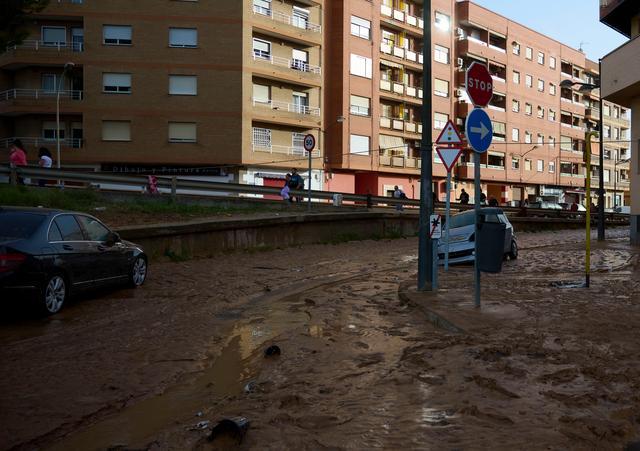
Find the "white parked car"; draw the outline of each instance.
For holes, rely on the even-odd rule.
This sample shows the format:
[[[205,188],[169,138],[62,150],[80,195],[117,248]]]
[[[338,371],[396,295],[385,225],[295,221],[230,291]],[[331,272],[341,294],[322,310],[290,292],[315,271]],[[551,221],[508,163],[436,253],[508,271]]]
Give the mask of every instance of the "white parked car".
[[[475,249],[475,210],[468,210],[463,212],[455,214],[450,217],[449,246],[449,263],[454,263],[473,262]],[[494,223],[502,223],[506,225],[505,241],[503,247],[504,256],[515,260],[518,256],[518,247],[513,227],[501,208],[481,208],[481,213],[485,218],[485,222]],[[443,225],[443,233],[438,245],[438,253],[440,265],[444,263],[444,258],[446,243],[444,228]]]

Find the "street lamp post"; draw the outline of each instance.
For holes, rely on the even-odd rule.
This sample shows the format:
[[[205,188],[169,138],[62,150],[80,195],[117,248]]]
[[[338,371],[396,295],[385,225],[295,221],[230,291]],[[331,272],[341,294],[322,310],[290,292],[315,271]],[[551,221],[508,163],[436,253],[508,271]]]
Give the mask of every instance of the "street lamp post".
[[[599,120],[600,124],[599,143],[600,150],[599,155],[599,167],[598,174],[599,178],[598,197],[598,220],[597,237],[598,241],[603,241],[605,238],[605,226],[604,203],[604,150],[603,137],[604,133],[603,116],[603,100],[600,92],[599,99]],[[560,87],[569,88],[575,85],[580,85],[579,91],[589,91],[600,88],[600,84],[577,82],[569,80],[564,80],[560,83]],[[602,76],[601,67],[601,60],[599,63],[599,71],[600,77]],[[586,199],[590,203],[592,199]]]
[[[72,68],[76,65],[72,62],[67,62],[64,66],[60,79],[58,83],[56,97],[56,133],[57,169],[61,169],[61,161],[60,138],[60,93],[61,89],[65,76],[69,70],[74,69]],[[61,183],[59,180],[59,185]]]

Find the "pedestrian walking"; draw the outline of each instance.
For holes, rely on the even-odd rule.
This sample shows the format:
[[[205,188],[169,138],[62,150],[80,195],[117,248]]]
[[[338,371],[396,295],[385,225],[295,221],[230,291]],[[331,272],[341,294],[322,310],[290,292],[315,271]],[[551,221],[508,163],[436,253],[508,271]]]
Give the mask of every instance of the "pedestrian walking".
[[[296,168],[293,168],[290,177],[288,185],[290,189],[297,190],[304,190],[304,180],[298,173]],[[302,200],[301,196],[292,196],[292,200],[299,202]]]
[[[282,198],[282,200],[291,202],[292,200],[290,194],[290,184],[291,174],[286,174],[285,178],[285,182],[283,187],[280,192],[280,194]]]
[[[26,153],[24,147],[22,143],[19,139],[12,140],[9,150],[9,160],[11,168],[16,168],[22,166],[27,166],[27,162]],[[24,185],[24,178],[19,176],[18,175],[17,182],[19,184]]]
[[[481,192],[480,198],[480,202],[482,205],[486,205],[487,201],[487,198],[485,193],[483,192]]]
[[[492,207],[497,207],[500,205],[495,197],[491,197],[489,201],[489,206]]]
[[[461,191],[460,198],[459,196],[458,201],[462,204],[468,204],[469,202],[469,194],[465,191],[464,187]]]
[[[45,147],[41,147],[38,154],[39,158],[38,165],[42,168],[51,169],[53,164],[52,156],[51,152]],[[38,186],[42,187],[46,186],[47,180],[45,179],[38,179]]]
[[[394,188],[393,197],[397,199],[406,199],[406,196],[404,192],[396,185]],[[401,203],[397,203],[395,209],[398,211],[403,211],[403,204]]]

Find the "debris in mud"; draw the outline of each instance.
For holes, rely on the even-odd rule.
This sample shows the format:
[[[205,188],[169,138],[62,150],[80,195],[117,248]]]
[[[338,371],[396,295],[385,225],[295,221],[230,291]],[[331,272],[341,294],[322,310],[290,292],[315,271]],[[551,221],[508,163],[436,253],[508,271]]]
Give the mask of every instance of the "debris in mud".
[[[276,345],[272,345],[265,350],[265,357],[269,357],[279,355],[281,355],[281,351],[279,347]]]
[[[201,430],[206,429],[209,427],[210,423],[210,421],[206,420],[204,420],[199,422],[193,427],[189,429],[192,430]]]
[[[221,437],[225,437],[233,439],[239,444],[241,443],[249,428],[250,422],[246,417],[235,417],[233,418],[221,420],[213,429],[208,438],[209,442]]]

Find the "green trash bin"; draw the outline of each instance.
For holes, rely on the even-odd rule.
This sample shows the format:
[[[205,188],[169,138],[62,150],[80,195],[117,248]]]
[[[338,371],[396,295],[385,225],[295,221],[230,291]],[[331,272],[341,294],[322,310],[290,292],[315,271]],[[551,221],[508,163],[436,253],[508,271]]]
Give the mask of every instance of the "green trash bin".
[[[476,257],[479,270],[483,272],[493,273],[497,273],[501,272],[504,255],[504,246],[506,231],[506,224],[493,222],[485,222],[482,212],[479,219],[478,229],[476,232],[476,236],[478,248],[478,254]]]

